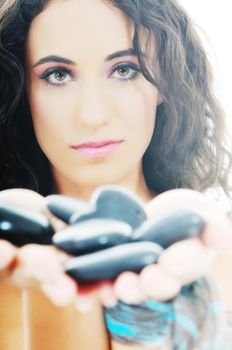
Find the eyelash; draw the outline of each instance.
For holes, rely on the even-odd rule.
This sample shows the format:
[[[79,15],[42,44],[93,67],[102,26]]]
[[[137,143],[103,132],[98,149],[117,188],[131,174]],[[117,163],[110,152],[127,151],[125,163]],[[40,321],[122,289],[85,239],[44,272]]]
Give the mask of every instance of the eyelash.
[[[49,79],[52,75],[53,74],[64,73],[70,75],[70,76],[73,80],[73,76],[72,71],[66,68],[62,67],[55,67],[51,68],[46,71],[39,76],[39,80],[40,78],[45,84],[50,86],[51,87],[61,87],[65,85],[65,83],[58,84],[52,83],[49,80]]]
[[[124,83],[132,80],[136,80],[139,76],[141,73],[141,69],[135,64],[127,62],[122,62],[113,67],[112,71],[111,75],[112,74],[117,71],[121,69],[129,68],[130,69],[134,71],[134,72],[130,78],[123,79],[116,79],[120,82]]]
[[[53,73],[54,74],[64,73],[70,75],[71,79],[75,78],[72,72],[72,71],[66,68],[62,67],[54,67],[50,69],[49,69],[40,75],[39,77],[45,84],[50,86],[53,87],[61,87],[65,85],[66,83],[57,84],[49,82],[49,77],[51,77]],[[135,72],[129,78],[121,79],[120,78],[116,79],[118,81],[122,83],[124,83],[137,79],[141,73],[141,69],[135,64],[127,62],[122,62],[113,67],[113,68],[110,74],[111,75],[117,71],[121,69],[127,69],[127,68],[132,70]]]

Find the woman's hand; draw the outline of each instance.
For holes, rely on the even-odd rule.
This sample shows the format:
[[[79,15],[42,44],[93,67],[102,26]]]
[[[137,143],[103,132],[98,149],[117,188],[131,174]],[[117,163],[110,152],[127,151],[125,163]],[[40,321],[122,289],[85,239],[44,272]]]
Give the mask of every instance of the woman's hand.
[[[110,308],[106,312],[108,319],[110,323],[116,317],[113,310],[116,310],[117,319],[124,327],[130,331],[140,327],[140,321],[137,326],[128,322],[134,314],[133,304],[139,304],[147,300],[166,301],[177,296],[184,285],[195,281],[212,271],[212,265],[219,273],[214,275],[215,281],[221,291],[226,290],[228,295],[231,295],[229,299],[224,298],[224,302],[227,303],[227,309],[232,303],[232,284],[229,282],[230,278],[232,262],[232,225],[225,213],[223,213],[218,205],[199,193],[191,190],[177,189],[179,190],[172,190],[158,196],[147,205],[147,212],[149,217],[157,218],[179,209],[189,209],[201,215],[206,223],[205,227],[198,238],[182,241],[175,243],[162,252],[157,264],[147,266],[138,274],[130,272],[125,272],[118,276],[113,285],[111,282],[106,282],[99,291],[99,295],[102,302],[105,306]],[[213,329],[218,329],[217,335],[224,334],[224,329],[225,315],[222,308],[221,312],[215,318],[213,314],[209,317],[209,321],[202,324],[201,333],[212,340],[215,334],[211,334],[210,330],[213,324]],[[114,324],[109,323],[108,328],[110,333],[113,338],[111,344],[112,350],[127,350],[134,349],[142,350],[146,348],[136,339],[123,344],[117,340],[119,330],[112,328]],[[119,299],[127,304],[130,304],[128,309],[131,315],[126,315],[120,314],[119,308],[117,303]],[[192,321],[194,315],[197,317],[196,301],[192,304],[190,303],[185,310],[186,314],[190,313]],[[172,339],[167,339],[162,341],[165,348],[172,349]],[[211,293],[209,299],[204,294],[205,290],[202,290],[203,294],[199,294],[207,304],[213,301]],[[151,333],[153,336],[152,341],[156,340],[156,330],[150,331],[146,341],[150,341]],[[157,343],[150,349],[155,350],[161,349]],[[185,341],[188,337],[184,340],[182,332],[180,341]],[[156,321],[154,321],[153,330],[157,327]],[[218,330],[223,328],[221,334]],[[181,312],[183,312],[183,306],[181,306]],[[219,300],[216,298],[217,306]],[[199,318],[199,323],[203,320]],[[140,329],[144,329],[144,325]],[[191,343],[191,337],[189,339]]]
[[[15,349],[16,344],[22,344],[29,341],[25,336],[25,324],[29,324],[30,334],[30,347],[37,349],[71,349],[75,348],[88,350],[93,349],[109,350],[108,343],[108,336],[106,332],[101,305],[92,289],[87,291],[83,297],[77,283],[63,272],[63,262],[70,258],[68,255],[52,246],[47,245],[27,244],[19,248],[4,240],[0,240],[0,272],[1,294],[1,311],[3,318],[1,325],[1,335],[0,348],[4,348],[5,344],[11,349]],[[48,212],[46,202],[43,197],[32,191],[21,189],[13,189],[0,192],[0,201],[15,204],[25,209],[42,213],[47,216],[56,231],[62,230],[66,225]],[[27,289],[27,293],[21,293],[20,288]],[[89,329],[91,329],[91,337],[89,337]],[[38,333],[38,328],[44,330]],[[19,288],[14,288],[15,284]],[[14,324],[12,329],[12,319]]]
[[[199,239],[191,239],[173,244],[161,254],[158,264],[146,266],[139,275],[128,271],[121,274],[114,283],[104,282],[98,285],[100,298],[105,306],[113,305],[120,299],[131,304],[141,302],[149,298],[163,301],[174,297],[180,290],[183,285],[196,280],[207,273],[218,255],[232,250],[232,226],[229,220],[218,205],[196,191],[178,189],[163,193],[147,204],[147,212],[149,217],[155,218],[179,209],[190,209],[200,214],[206,221],[206,225]],[[31,244],[18,248],[6,241],[0,240],[0,276],[9,280],[18,286],[38,286],[55,304],[60,305],[71,303],[77,295],[77,284],[63,272],[62,266],[64,261],[70,259],[68,255],[51,246],[43,246]],[[28,190],[18,189],[13,189],[0,192],[0,199],[19,205],[27,209],[41,212],[48,217],[57,231],[63,229],[65,224],[50,214],[47,209],[44,198],[36,193]],[[89,290],[84,290],[84,294],[88,294]]]
[[[77,284],[68,276],[63,271],[62,264],[70,257],[52,246],[44,246],[36,244],[28,244],[20,248],[14,246],[6,240],[0,240],[0,278],[17,286],[22,288],[27,287],[39,287],[55,305],[62,306],[69,304],[75,300],[77,295]],[[8,203],[16,204],[25,209],[40,212],[47,216],[52,223],[56,231],[64,228],[64,223],[51,215],[46,208],[45,199],[41,196],[33,191],[21,189],[13,189],[0,192],[0,200],[5,201]]]
[[[155,299],[161,301],[167,300],[176,296],[179,292],[182,286],[196,280],[210,272],[211,266],[217,266],[217,261],[222,261],[222,256],[226,255],[232,264],[232,226],[231,222],[218,204],[207,198],[202,194],[195,191],[184,189],[177,189],[168,191],[158,196],[153,200],[147,204],[147,212],[149,217],[156,218],[179,209],[189,209],[199,214],[205,219],[206,225],[199,238],[191,239],[175,243],[164,251],[159,258],[158,264],[146,266],[139,274],[128,272],[122,273],[116,280],[114,284],[106,282],[100,289],[99,293],[102,301],[105,306],[113,306],[119,299],[129,304],[137,304],[149,298]],[[226,272],[226,268],[229,274],[229,267],[224,265],[224,276]],[[227,282],[223,281],[225,286]]]

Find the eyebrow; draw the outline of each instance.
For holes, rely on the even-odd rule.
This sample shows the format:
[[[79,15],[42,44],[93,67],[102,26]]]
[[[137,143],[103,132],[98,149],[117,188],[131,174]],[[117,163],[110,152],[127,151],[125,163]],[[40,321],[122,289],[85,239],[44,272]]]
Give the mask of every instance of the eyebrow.
[[[119,57],[130,56],[137,56],[134,50],[135,49],[128,49],[124,50],[118,51],[105,57],[104,61],[108,62],[109,61]]]
[[[45,63],[53,62],[64,63],[70,65],[75,65],[75,62],[69,59],[54,55],[49,55],[51,56],[47,56],[40,59],[32,66],[34,68]]]
[[[62,57],[54,55],[49,55],[51,56],[47,56],[40,59],[32,66],[34,68],[45,63],[54,62],[62,63],[70,65],[75,65],[77,64],[73,61],[69,59]],[[135,49],[127,49],[125,50],[121,50],[111,54],[105,57],[104,61],[107,62],[119,57],[132,56],[137,56],[134,50]]]

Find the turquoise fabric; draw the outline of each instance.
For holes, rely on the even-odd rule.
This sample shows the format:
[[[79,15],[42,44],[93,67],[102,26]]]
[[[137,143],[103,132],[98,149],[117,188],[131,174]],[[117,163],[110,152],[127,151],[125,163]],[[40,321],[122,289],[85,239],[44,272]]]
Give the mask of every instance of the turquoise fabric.
[[[173,350],[232,350],[232,343],[226,339],[227,330],[226,314],[224,306],[220,301],[219,296],[213,283],[210,279],[203,278],[190,285],[184,287],[176,298],[167,302],[158,302],[154,300],[150,300],[138,305],[128,305],[120,301],[115,307],[104,309],[106,326],[112,338],[120,342],[131,344],[140,344],[147,348],[156,346],[166,350],[170,348],[168,344],[171,342]]]

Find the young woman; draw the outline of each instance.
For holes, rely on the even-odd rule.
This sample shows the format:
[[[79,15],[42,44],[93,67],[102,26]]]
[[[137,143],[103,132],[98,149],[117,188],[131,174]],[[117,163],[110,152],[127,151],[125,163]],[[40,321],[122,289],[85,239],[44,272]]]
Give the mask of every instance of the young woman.
[[[54,193],[67,195],[79,199],[89,200],[94,190],[104,184],[120,185],[133,191],[146,202],[149,215],[157,218],[171,210],[186,207],[200,213],[207,223],[201,238],[177,243],[164,251],[158,264],[146,267],[140,274],[124,273],[117,278],[114,284],[104,283],[90,293],[78,294],[76,283],[62,272],[62,262],[70,257],[52,247],[35,245],[27,245],[19,249],[5,241],[1,241],[1,292],[0,348],[9,349],[102,349],[143,349],[146,344],[127,343],[115,338],[109,327],[110,338],[106,333],[101,304],[110,307],[119,299],[131,305],[138,304],[148,299],[165,301],[176,296],[183,285],[195,281],[206,273],[217,251],[232,250],[231,225],[225,214],[213,203],[198,192],[216,184],[229,191],[228,178],[231,158],[224,144],[224,125],[223,116],[211,88],[211,73],[204,51],[186,13],[173,0],[155,1],[53,0],[2,0],[0,6],[0,80],[0,118],[1,200],[18,204],[31,210],[41,211],[52,220],[57,231],[64,225],[48,214],[43,196]],[[217,324],[224,324],[217,313],[215,317],[206,317],[204,332],[195,339],[186,332],[185,339],[191,338],[184,349],[212,349],[218,344],[211,338]],[[175,344],[169,333],[169,348],[183,349],[184,340]],[[224,260],[214,268],[220,272],[226,265]],[[194,310],[187,304],[186,309],[194,315]],[[220,286],[229,288],[224,278]],[[209,294],[204,293],[204,301],[209,300]],[[135,310],[132,305],[128,312]]]

